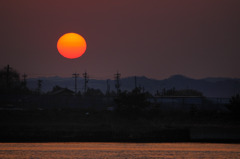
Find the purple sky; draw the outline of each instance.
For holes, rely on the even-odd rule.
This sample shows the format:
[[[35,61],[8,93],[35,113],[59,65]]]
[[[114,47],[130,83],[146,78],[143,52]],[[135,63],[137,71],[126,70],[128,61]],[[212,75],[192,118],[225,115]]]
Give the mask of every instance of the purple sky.
[[[159,79],[163,79],[175,74],[182,74],[193,78],[216,77],[229,77],[240,78],[240,0],[234,0],[120,0],[122,1],[111,0],[20,0],[1,1],[0,10],[0,17],[1,21],[0,30],[1,36],[0,47],[1,51],[0,58],[0,66],[1,68],[9,64],[21,73],[26,73],[29,77],[40,76],[58,76],[71,77],[72,73],[77,72],[81,74],[86,70],[92,78],[102,79],[111,78],[111,80],[118,69],[122,77],[131,76],[140,76],[144,75],[151,78]],[[75,32],[80,34],[86,39],[88,47],[86,53],[81,57],[74,60],[66,59],[59,54],[56,47],[57,41],[60,36],[69,32]]]

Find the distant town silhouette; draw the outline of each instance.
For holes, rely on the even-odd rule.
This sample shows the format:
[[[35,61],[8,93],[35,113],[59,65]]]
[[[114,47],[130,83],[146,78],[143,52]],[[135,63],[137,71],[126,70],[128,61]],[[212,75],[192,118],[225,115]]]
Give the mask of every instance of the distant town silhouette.
[[[154,86],[159,82],[156,80],[150,80],[144,77],[137,77],[127,78],[123,80],[133,83],[130,90],[122,89],[124,84],[121,80],[121,75],[118,71],[114,76],[114,80],[106,80],[104,84],[106,88],[104,93],[100,88],[90,87],[91,80],[85,71],[81,80],[83,87],[82,91],[78,90],[78,73],[74,73],[70,82],[74,89],[60,86],[52,78],[53,85],[52,89],[44,92],[42,89],[45,83],[44,78],[34,79],[35,89],[29,88],[27,74],[20,75],[15,69],[8,65],[0,70],[0,113],[1,125],[3,129],[0,133],[0,141],[18,141],[22,142],[27,141],[114,141],[142,142],[183,141],[240,142],[240,136],[239,135],[240,129],[238,125],[240,110],[240,98],[238,93],[229,98],[212,98],[204,96],[202,92],[191,88],[177,89],[175,87],[169,88],[156,89],[154,94],[146,90],[145,84],[142,80],[154,82]],[[190,83],[196,81],[179,75],[167,79],[178,85],[182,83],[186,80]],[[200,133],[204,128],[205,136]],[[212,83],[214,79],[207,79]],[[225,81],[220,78],[220,83]],[[111,89],[113,83],[115,87]],[[226,123],[229,127],[225,128]],[[214,135],[218,135],[217,139]],[[59,80],[59,77],[54,78]]]

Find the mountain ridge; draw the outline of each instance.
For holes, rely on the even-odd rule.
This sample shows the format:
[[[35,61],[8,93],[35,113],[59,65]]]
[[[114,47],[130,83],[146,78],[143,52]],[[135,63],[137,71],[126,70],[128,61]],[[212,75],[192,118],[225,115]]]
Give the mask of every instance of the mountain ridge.
[[[240,79],[236,78],[231,78],[211,77],[199,79],[195,79],[182,75],[173,75],[168,78],[160,80],[149,78],[145,76],[136,76],[136,82],[137,86],[142,87],[147,91],[155,95],[156,91],[160,91],[165,88],[165,89],[169,89],[174,88],[178,90],[181,89],[193,89],[202,92],[204,96],[209,97],[224,97],[228,98],[240,92]],[[53,87],[57,85],[61,87],[70,89],[74,91],[74,79],[70,77],[64,77],[55,76],[51,77],[29,78],[27,81],[27,86],[32,90],[37,89],[37,80],[43,80],[42,87],[42,91],[45,92],[51,91]],[[104,94],[107,89],[107,80],[89,79],[88,87],[91,88],[100,89]],[[121,86],[121,90],[125,90],[129,91],[135,88],[135,76],[131,76],[120,79]],[[78,90],[83,92],[83,87],[84,79],[80,77],[77,80]],[[116,91],[115,86],[115,81],[111,79],[107,79],[110,87],[110,91]]]

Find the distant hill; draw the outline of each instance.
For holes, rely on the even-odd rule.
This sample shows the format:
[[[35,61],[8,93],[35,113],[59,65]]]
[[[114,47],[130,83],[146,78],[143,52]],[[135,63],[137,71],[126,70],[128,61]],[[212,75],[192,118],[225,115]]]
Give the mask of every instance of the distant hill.
[[[152,79],[142,76],[137,78],[137,86],[144,87],[144,90],[149,92],[155,94],[157,90],[160,91],[164,88],[167,89],[174,88],[178,90],[181,89],[192,89],[197,90],[203,93],[207,97],[230,97],[235,94],[240,92],[240,79],[226,78],[215,78],[195,79],[189,78],[182,75],[175,75],[166,79],[160,80]],[[42,91],[47,92],[51,90],[56,85],[64,88],[68,88],[74,90],[74,78],[64,78],[55,76],[55,77],[31,78],[27,80],[27,86],[33,90],[37,88],[37,80],[41,79],[43,81],[42,86]],[[99,89],[105,94],[107,87],[107,80],[103,80],[89,79],[88,87],[92,88]],[[126,91],[132,90],[135,86],[134,77],[129,77],[120,79],[121,86],[121,90],[128,90]],[[83,85],[84,83],[83,78],[78,77],[78,90],[83,91]],[[110,90],[116,91],[115,86],[115,80],[109,80]]]

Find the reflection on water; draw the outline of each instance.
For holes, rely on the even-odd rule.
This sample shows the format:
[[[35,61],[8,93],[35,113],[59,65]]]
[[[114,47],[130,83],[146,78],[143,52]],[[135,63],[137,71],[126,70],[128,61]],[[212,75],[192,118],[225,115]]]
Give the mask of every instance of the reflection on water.
[[[43,158],[47,159],[54,158],[76,158],[93,159],[97,158],[101,159],[114,158],[130,158],[142,158],[140,159],[149,158],[209,158],[239,158],[240,154],[240,144],[217,144],[195,143],[0,143],[0,158],[16,159],[23,158]]]

